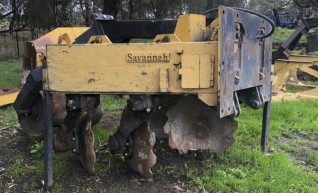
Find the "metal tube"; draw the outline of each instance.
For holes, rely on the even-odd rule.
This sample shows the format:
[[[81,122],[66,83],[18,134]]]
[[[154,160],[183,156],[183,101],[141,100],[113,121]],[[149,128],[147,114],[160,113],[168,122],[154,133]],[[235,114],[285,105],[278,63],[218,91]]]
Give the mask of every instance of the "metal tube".
[[[44,134],[45,148],[44,164],[45,170],[44,183],[44,187],[46,190],[50,189],[53,185],[53,166],[52,168],[53,162],[53,149],[52,145],[53,141],[53,127],[52,112],[52,108],[51,103],[52,105],[52,94],[48,91],[43,91],[44,97],[44,118],[45,116],[44,125],[44,130],[45,136]]]
[[[263,108],[263,114],[262,129],[261,146],[263,152],[266,153],[268,152],[268,137],[270,125],[270,113],[271,101],[271,97],[270,95],[270,100],[266,102]],[[272,93],[272,82],[270,85],[270,93]]]

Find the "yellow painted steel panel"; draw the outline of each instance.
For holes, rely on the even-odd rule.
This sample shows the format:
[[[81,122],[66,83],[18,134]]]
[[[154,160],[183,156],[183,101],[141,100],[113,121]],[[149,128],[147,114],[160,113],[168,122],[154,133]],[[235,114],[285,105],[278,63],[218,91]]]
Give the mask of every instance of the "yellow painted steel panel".
[[[169,84],[169,70],[167,69],[159,69],[160,79],[160,92],[168,92],[170,91]]]
[[[310,55],[295,55],[293,54],[287,57],[289,58],[287,59],[291,60],[305,62],[318,62],[318,56]]]
[[[198,98],[206,104],[210,106],[217,106],[217,94],[198,94]]]
[[[217,43],[209,42],[190,42],[186,43],[161,43],[137,44],[97,44],[75,45],[51,45],[47,46],[47,69],[44,76],[47,76],[44,85],[44,89],[54,91],[70,93],[151,93],[160,93],[160,69],[169,69],[169,88],[170,92],[179,93],[216,93],[216,88],[210,87],[205,89],[183,89],[181,86],[181,80],[179,76],[180,65],[176,65],[176,61],[181,61],[182,55],[208,55],[216,56],[217,50]],[[169,53],[169,61],[149,61],[147,64],[142,61],[133,63],[127,62],[128,53],[142,53],[142,56],[153,56],[153,53],[165,54]],[[196,66],[196,78],[199,82],[199,66]]]
[[[306,66],[301,66],[300,69],[301,70],[304,72],[305,72],[317,78],[318,78],[318,71],[315,70]]]
[[[211,62],[211,56],[209,55],[200,55],[200,76],[199,74],[200,82],[200,88],[209,88],[211,85],[211,77],[212,69]]]
[[[14,103],[19,92],[17,90],[16,92],[12,92],[6,93],[0,95],[0,106],[8,105]]]
[[[181,87],[184,88],[200,88],[200,68],[199,59],[200,61],[199,55],[183,55],[182,58],[182,68],[180,69],[181,79]]]
[[[202,41],[202,37],[204,37],[204,31],[206,28],[206,18],[204,15],[188,14],[186,15],[180,15],[178,19],[177,26],[176,26],[174,34],[183,42],[191,42]]]

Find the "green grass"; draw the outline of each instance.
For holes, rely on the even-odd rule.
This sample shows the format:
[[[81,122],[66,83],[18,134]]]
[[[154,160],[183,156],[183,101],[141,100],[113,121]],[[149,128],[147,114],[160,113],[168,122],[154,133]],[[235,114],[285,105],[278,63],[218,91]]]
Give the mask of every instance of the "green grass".
[[[93,131],[95,139],[95,141],[94,148],[96,149],[102,146],[107,143],[109,136],[113,133],[108,129],[110,128],[104,128],[98,125],[97,125],[93,127]],[[114,129],[113,127],[112,129]]]
[[[318,170],[318,152],[313,152],[309,153],[308,157],[311,164]]]
[[[16,125],[18,120],[17,115],[13,107],[11,106],[3,108],[0,109],[0,129],[3,128],[8,127],[12,127]]]
[[[272,37],[272,41],[275,42],[282,42],[286,40],[287,40],[287,38],[295,31],[292,29],[283,28],[279,27],[277,27],[276,26],[275,31]],[[307,41],[307,40],[305,36],[306,35],[303,35],[300,40],[299,43],[306,43]]]
[[[22,61],[20,60],[7,60],[6,62],[0,63],[0,88],[11,88],[20,87],[21,78],[22,68]]]
[[[102,95],[102,105],[104,110],[107,111],[111,112],[112,114],[117,115],[121,114],[122,109],[126,106],[127,102],[128,96],[124,96],[120,98],[120,97],[109,95]]]
[[[272,106],[271,117],[270,144],[271,155],[263,154],[260,149],[262,111],[258,110],[254,111],[250,109],[243,108],[241,116],[237,119],[239,126],[235,134],[235,143],[224,153],[216,155],[216,159],[211,158],[204,161],[204,169],[189,168],[187,175],[200,189],[215,192],[317,192],[318,186],[318,174],[310,171],[307,167],[301,166],[295,164],[285,151],[282,151],[276,144],[276,139],[283,134],[287,135],[292,132],[299,132],[305,135],[313,133],[318,134],[318,101],[295,101],[291,102],[286,102],[276,103]],[[314,153],[309,156],[314,165],[318,156]]]
[[[33,172],[34,170],[34,166],[27,166],[24,164],[23,163],[23,158],[21,157],[17,157],[15,161],[11,166],[7,172],[5,173],[4,174],[5,177],[13,179],[19,179],[21,176],[29,174]]]
[[[187,164],[182,168],[171,165],[156,167],[154,169],[155,174],[174,176],[185,176],[191,180],[193,184],[201,190],[205,190],[211,192],[316,192],[318,185],[318,174],[311,171],[308,167],[297,165],[287,153],[301,153],[299,147],[306,145],[299,139],[295,140],[295,146],[288,146],[288,144],[277,145],[277,137],[288,135],[296,132],[309,138],[312,133],[318,134],[318,101],[287,101],[273,104],[271,112],[270,149],[270,155],[263,154],[260,149],[260,143],[262,111],[243,107],[241,116],[237,120],[240,126],[235,133],[235,143],[223,153],[209,156],[202,161],[202,167],[197,167]],[[19,179],[23,175],[34,175],[39,176],[43,175],[43,162],[40,158],[34,165],[29,166],[25,165],[22,158],[18,158],[8,171],[6,175],[11,178]],[[68,153],[54,154],[54,164],[53,169],[57,187],[53,189],[58,192],[59,188],[59,181],[65,180],[65,172],[77,158],[70,152]],[[109,156],[105,162],[97,162],[95,166],[97,174],[97,176],[103,176],[111,171],[122,170],[128,169],[120,155],[113,156]],[[109,136],[110,132],[99,125],[95,125],[93,129],[95,137],[95,149],[106,143]],[[105,109],[110,109],[114,111],[120,110],[125,103],[123,99],[119,99],[108,96],[104,96]],[[310,164],[316,168],[318,163],[318,156],[317,152],[306,152]],[[87,192],[84,186],[77,190]],[[108,104],[117,104],[113,106]]]

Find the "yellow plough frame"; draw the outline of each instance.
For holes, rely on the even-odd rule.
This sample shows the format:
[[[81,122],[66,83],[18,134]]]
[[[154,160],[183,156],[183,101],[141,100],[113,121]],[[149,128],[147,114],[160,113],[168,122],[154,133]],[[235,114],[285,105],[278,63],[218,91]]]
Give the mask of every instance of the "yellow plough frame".
[[[19,89],[16,88],[12,89],[0,88],[0,106],[5,106],[13,103],[15,100],[19,92]]]
[[[23,86],[26,79],[30,72],[37,67],[41,66],[45,60],[46,56],[46,44],[70,44],[74,42],[79,36],[89,29],[88,27],[61,27],[57,28],[35,40],[27,42],[25,46],[25,51],[23,61],[23,69],[21,82]],[[12,104],[16,99],[20,89],[12,88],[0,88],[0,107],[3,106]]]
[[[305,84],[299,81],[297,77],[297,70],[300,70],[314,77],[318,78],[318,71],[315,70],[309,67],[311,66],[318,65],[318,56],[300,55],[289,55],[288,60],[284,60],[278,59],[280,60],[275,61],[275,64],[272,69],[273,73],[272,82],[273,80],[273,100],[296,99],[318,99],[318,86]],[[287,89],[286,86],[287,84],[292,87],[297,87],[308,88],[308,90],[294,93],[287,93]]]

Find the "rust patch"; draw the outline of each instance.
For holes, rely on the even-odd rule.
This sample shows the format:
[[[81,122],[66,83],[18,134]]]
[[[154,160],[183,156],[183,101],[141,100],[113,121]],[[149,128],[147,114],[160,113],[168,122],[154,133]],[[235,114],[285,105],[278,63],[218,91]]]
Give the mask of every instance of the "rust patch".
[[[146,122],[136,129],[136,131],[132,134],[133,142],[132,151],[132,155],[130,158],[126,158],[125,160],[133,171],[137,172],[146,179],[150,180],[153,178],[153,174],[151,170],[151,169],[156,163],[156,156],[153,152],[153,147],[156,141],[155,133],[150,130],[150,125],[149,121],[146,121]]]
[[[172,149],[177,149],[181,153],[185,153],[190,150],[208,150],[214,153],[221,152],[228,147],[234,142],[233,133],[237,127],[237,122],[231,118],[219,118],[217,112],[193,96],[189,96],[185,97],[181,97],[175,106],[170,107],[169,111],[167,112],[168,120],[164,128],[165,133],[169,134],[169,144]]]
[[[96,82],[96,80],[91,78],[91,80],[90,78],[87,82],[89,83]]]
[[[58,126],[61,125],[66,115],[66,99],[64,94],[60,93],[56,93],[52,94],[52,108],[53,120],[53,124],[54,126]]]

